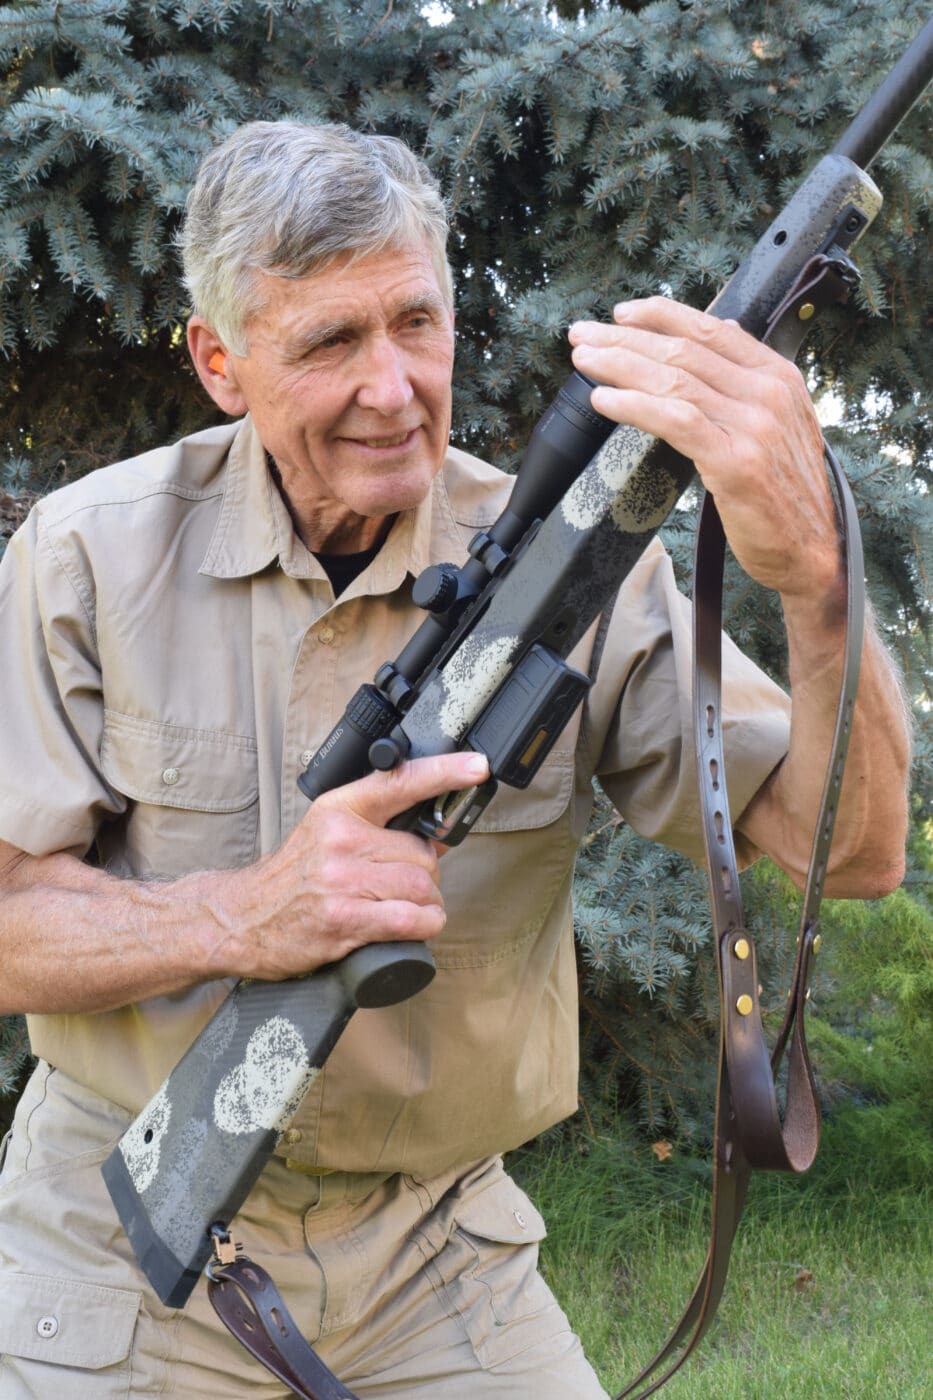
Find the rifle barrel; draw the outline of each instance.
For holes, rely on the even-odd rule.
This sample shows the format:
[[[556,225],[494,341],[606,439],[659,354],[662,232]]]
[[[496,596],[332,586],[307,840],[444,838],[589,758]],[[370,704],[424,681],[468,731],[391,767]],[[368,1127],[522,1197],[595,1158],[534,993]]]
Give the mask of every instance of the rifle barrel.
[[[833,148],[833,153],[847,157],[863,169],[867,168],[933,78],[933,17],[919,32],[872,96]]]

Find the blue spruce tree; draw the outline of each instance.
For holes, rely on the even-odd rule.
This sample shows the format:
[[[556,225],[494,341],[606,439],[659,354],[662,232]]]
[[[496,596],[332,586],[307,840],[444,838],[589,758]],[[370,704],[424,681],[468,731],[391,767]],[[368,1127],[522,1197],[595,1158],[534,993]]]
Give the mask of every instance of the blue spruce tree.
[[[616,300],[660,291],[705,306],[802,177],[832,142],[927,17],[923,0],[795,0],[724,5],[715,0],[474,2],[440,8],[435,23],[407,0],[21,0],[0,9],[0,536],[16,526],[33,493],[211,422],[211,411],[185,361],[183,292],[171,240],[199,157],[237,124],[257,117],[339,121],[404,137],[428,158],[450,198],[458,305],[457,441],[504,466],[514,463],[541,411],[567,372],[566,324],[577,316],[606,315]],[[933,344],[928,285],[933,175],[924,111],[914,112],[873,168],[887,200],[881,218],[857,252],[864,281],[853,305],[822,319],[808,342],[804,362],[815,393],[833,398],[838,424],[830,434],[850,473],[862,516],[872,593],[887,636],[903,665],[920,724],[915,802],[918,826],[930,818],[930,513],[933,436],[927,407]],[[674,1124],[703,1136],[703,1080],[694,1048],[711,1037],[712,983],[697,873],[669,854],[652,850],[604,811],[580,862],[578,919],[591,1099],[627,1093],[649,1127]],[[729,625],[739,642],[780,677],[785,663],[778,608],[736,572],[730,580]],[[769,989],[781,982],[787,956],[776,884],[758,872],[752,890],[766,934],[765,978]],[[16,1079],[24,1051],[21,1022],[0,1021],[0,1091]],[[686,559],[689,518],[682,512],[668,539],[677,562]]]

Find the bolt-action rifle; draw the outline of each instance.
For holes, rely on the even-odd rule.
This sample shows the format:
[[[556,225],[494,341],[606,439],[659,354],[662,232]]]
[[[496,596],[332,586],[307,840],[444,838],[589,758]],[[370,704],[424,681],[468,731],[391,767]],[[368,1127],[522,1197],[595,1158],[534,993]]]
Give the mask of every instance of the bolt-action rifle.
[[[472,539],[466,564],[432,566],[416,581],[413,598],[429,614],[404,649],[352,697],[339,723],[297,781],[309,799],[406,758],[472,748],[487,754],[491,777],[479,786],[439,797],[394,819],[392,824],[453,845],[466,837],[500,783],[527,787],[587,690],[589,680],[566,660],[695,478],[692,463],[640,430],[608,421],[590,407],[592,380],[574,371],[537,424],[524,456],[508,507],[494,524]],[[164,1303],[182,1308],[209,1260],[219,1289],[235,1258],[228,1227],[351,1017],[360,1009],[389,1006],[421,991],[435,975],[428,947],[407,942],[370,944],[305,978],[276,983],[240,981],[103,1165],[106,1183],[143,1271]],[[803,1170],[815,1154],[819,1112],[814,1101],[779,1120],[758,1012],[755,967],[728,868],[729,828],[718,734],[717,693],[699,681],[697,739],[710,852],[727,863],[711,882],[724,1014],[716,1161],[721,1224],[694,1296],[672,1340],[635,1383],[695,1344],[713,1316],[752,1166]],[[793,359],[815,310],[846,297],[858,275],[848,254],[880,210],[881,194],[864,170],[933,76],[933,20],[929,21],[833,150],[814,169],[708,308]],[[791,1036],[791,1073],[812,1081],[802,1043],[802,1004],[845,737],[836,749],[805,906],[794,997],[775,1057]],[[850,641],[855,647],[859,628],[854,596],[862,585],[855,512],[842,498],[841,513],[849,521]],[[854,699],[857,654],[841,705],[841,732]],[[755,1137],[766,1118],[780,1145],[760,1151]],[[763,1074],[768,1082],[759,1101],[747,1086]],[[321,1394],[350,1395],[334,1378],[323,1387]],[[294,1386],[301,1365],[277,1372]]]

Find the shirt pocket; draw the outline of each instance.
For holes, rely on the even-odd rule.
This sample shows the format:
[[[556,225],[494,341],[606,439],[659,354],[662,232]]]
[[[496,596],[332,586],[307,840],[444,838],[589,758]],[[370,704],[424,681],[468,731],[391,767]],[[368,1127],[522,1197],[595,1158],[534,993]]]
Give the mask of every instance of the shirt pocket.
[[[571,809],[574,786],[574,752],[562,749],[552,753],[526,790],[500,785],[497,794],[464,842],[446,853],[440,864],[441,887],[450,922],[431,946],[438,968],[478,967],[510,957],[537,935],[571,876],[577,845]]]
[[[178,877],[196,870],[234,868],[249,863],[257,853],[258,819],[258,765],[256,741],[250,737],[134,717],[108,710],[105,715],[101,754],[101,768],[110,786],[130,800],[125,814],[101,834],[101,853],[110,868],[142,878]]]
[[[2,1276],[3,1307],[0,1311],[0,1392],[9,1394],[3,1377],[11,1375],[22,1381],[22,1393],[47,1396],[67,1394],[69,1400],[121,1400],[131,1394],[132,1375],[130,1351],[142,1296],[139,1292],[32,1274],[20,1273]]]
[[[552,752],[535,775],[527,788],[516,788],[500,782],[496,795],[472,828],[471,835],[478,834],[542,829],[554,823],[567,808],[573,791],[574,775],[574,754],[572,750],[560,749]]]

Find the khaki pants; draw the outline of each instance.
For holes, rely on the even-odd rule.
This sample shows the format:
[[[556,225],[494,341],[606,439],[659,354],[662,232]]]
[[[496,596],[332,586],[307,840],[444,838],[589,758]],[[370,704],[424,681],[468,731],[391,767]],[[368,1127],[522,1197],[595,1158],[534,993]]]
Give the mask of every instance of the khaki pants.
[[[266,1169],[238,1216],[234,1233],[249,1255],[271,1272],[299,1326],[332,1370],[364,1400],[415,1397],[449,1400],[501,1397],[505,1400],[601,1400],[605,1395],[565,1317],[537,1271],[537,1247],[544,1233],[542,1218],[495,1158],[431,1181],[396,1175],[304,1175],[276,1161]],[[182,1397],[186,1400],[286,1400],[292,1393],[249,1356],[218,1322],[201,1279],[184,1311],[164,1308],[141,1275],[103,1184],[100,1167],[131,1116],[41,1062],[18,1106],[0,1179],[0,1400],[114,1400],[137,1396]]]

